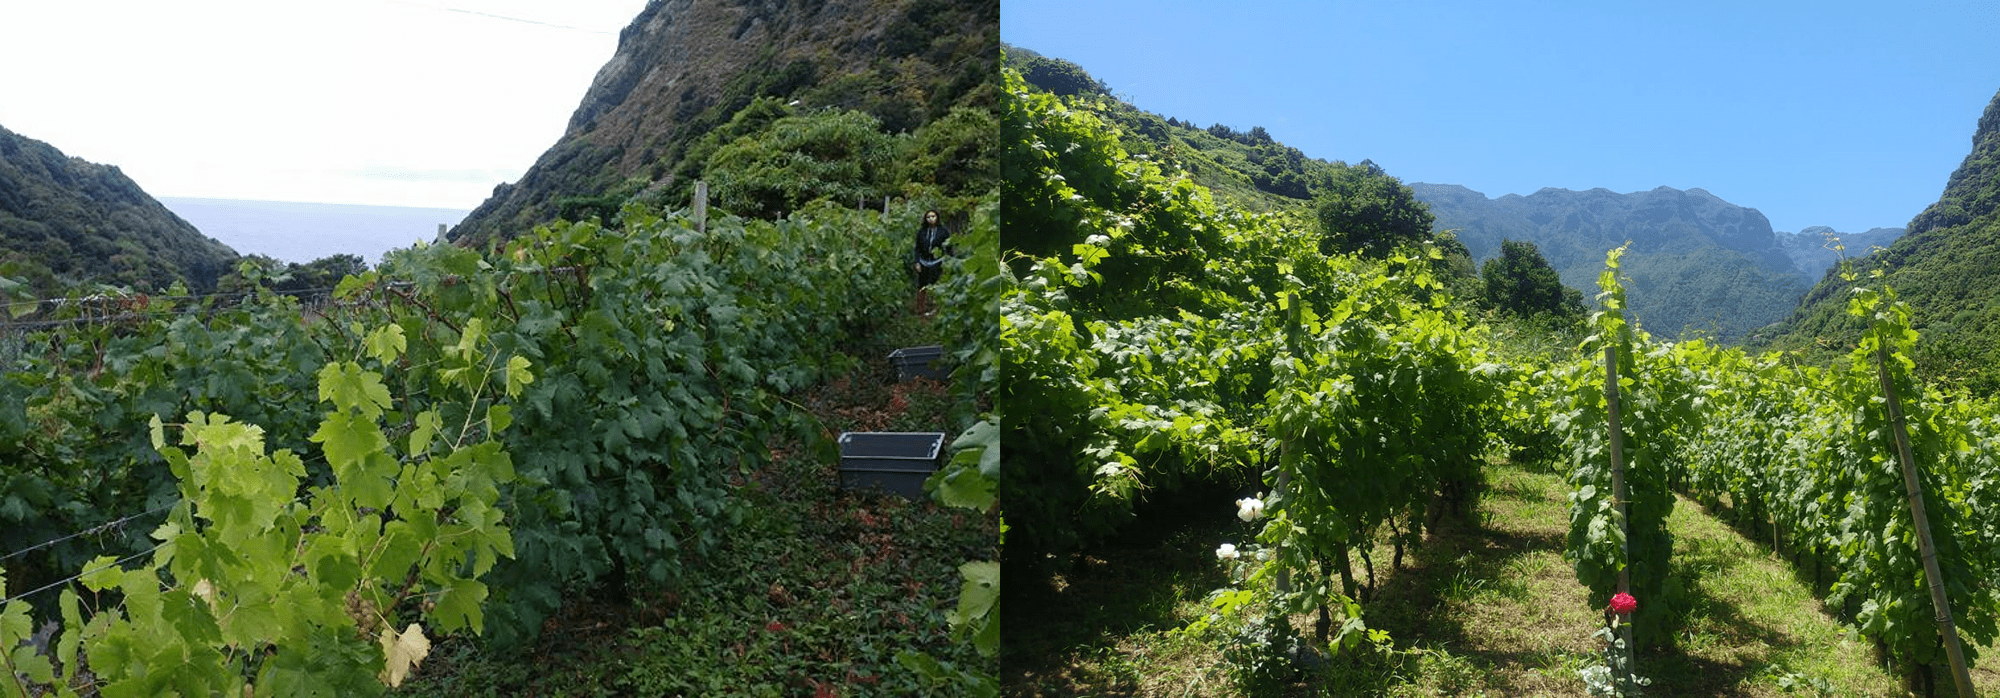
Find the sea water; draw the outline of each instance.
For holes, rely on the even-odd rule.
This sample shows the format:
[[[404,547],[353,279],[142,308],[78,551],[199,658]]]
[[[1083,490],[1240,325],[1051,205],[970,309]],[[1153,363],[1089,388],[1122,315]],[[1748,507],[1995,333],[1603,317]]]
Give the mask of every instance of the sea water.
[[[412,246],[419,241],[437,242],[440,223],[449,227],[463,220],[469,210],[316,203],[171,197],[160,197],[161,203],[202,232],[244,255],[263,255],[287,262],[304,263],[336,254],[359,254],[371,266],[379,262],[385,251]]]

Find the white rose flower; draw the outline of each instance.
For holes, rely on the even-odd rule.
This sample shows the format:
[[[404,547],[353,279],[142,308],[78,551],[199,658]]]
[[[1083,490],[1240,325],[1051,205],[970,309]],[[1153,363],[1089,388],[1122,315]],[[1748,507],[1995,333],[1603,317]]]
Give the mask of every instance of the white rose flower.
[[[1223,543],[1216,551],[1218,558],[1224,560],[1234,560],[1238,558],[1239,554],[1235,546],[1229,543]]]
[[[1237,515],[1245,522],[1253,521],[1261,517],[1265,508],[1264,502],[1259,498],[1245,498],[1236,502],[1239,509]]]

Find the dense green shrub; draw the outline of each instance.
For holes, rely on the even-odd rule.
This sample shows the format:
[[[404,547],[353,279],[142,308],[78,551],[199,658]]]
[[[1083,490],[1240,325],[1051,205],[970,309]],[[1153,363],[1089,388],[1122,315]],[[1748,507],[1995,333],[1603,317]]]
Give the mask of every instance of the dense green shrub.
[[[899,139],[882,132],[879,121],[866,114],[849,110],[779,118],[761,133],[736,140],[718,149],[709,159],[705,171],[718,206],[750,217],[769,218],[798,209],[809,200],[826,199],[841,203],[880,199],[893,179]]]

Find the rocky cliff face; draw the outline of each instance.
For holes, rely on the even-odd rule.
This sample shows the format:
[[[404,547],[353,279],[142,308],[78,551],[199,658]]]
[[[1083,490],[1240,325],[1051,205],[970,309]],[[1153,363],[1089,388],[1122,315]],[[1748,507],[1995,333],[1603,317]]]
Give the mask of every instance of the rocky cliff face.
[[[669,178],[688,171],[683,161],[691,144],[763,95],[799,101],[802,108],[858,109],[876,116],[888,132],[907,131],[946,113],[952,106],[991,104],[998,57],[998,0],[654,0],[621,33],[617,52],[598,73],[563,136],[517,183],[503,185],[449,235],[460,243],[508,238],[555,217],[556,203],[564,197],[587,197],[673,185]]]
[[[70,285],[89,282],[129,286],[142,291],[159,291],[179,280],[198,291],[211,290],[239,255],[223,244],[204,235],[156,201],[116,167],[69,157],[53,146],[0,128],[0,275],[26,279],[37,293],[50,294]]]

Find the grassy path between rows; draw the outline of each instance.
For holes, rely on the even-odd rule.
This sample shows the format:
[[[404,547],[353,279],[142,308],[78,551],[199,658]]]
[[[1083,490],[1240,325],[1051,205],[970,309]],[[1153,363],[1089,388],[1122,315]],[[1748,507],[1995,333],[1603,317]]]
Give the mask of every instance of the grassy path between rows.
[[[1577,670],[1592,661],[1599,643],[1590,636],[1603,621],[1561,554],[1567,527],[1567,488],[1558,476],[1495,463],[1475,520],[1444,523],[1421,547],[1407,553],[1401,570],[1389,570],[1391,551],[1382,545],[1373,552],[1379,591],[1366,604],[1366,623],[1392,633],[1396,651],[1336,659],[1285,690],[1286,695],[1478,696],[1586,696]],[[1213,557],[1217,543],[1244,538],[1250,530],[1222,503],[1174,516],[1081,558],[1068,575],[1020,590],[1024,598],[1008,600],[1002,672],[1008,696],[1094,695],[1177,696],[1239,695],[1214,640],[1174,631],[1207,612],[1201,599],[1226,581]],[[1766,543],[1753,541],[1684,498],[1668,522],[1676,541],[1674,558],[1693,603],[1677,649],[1640,654],[1639,673],[1654,680],[1647,696],[1901,696],[1899,682],[1875,664],[1867,647],[1824,611],[1819,598]],[[1973,678],[1982,695],[2000,695],[2000,661],[1984,650]],[[1312,620],[1301,615],[1293,623],[1309,630]]]

